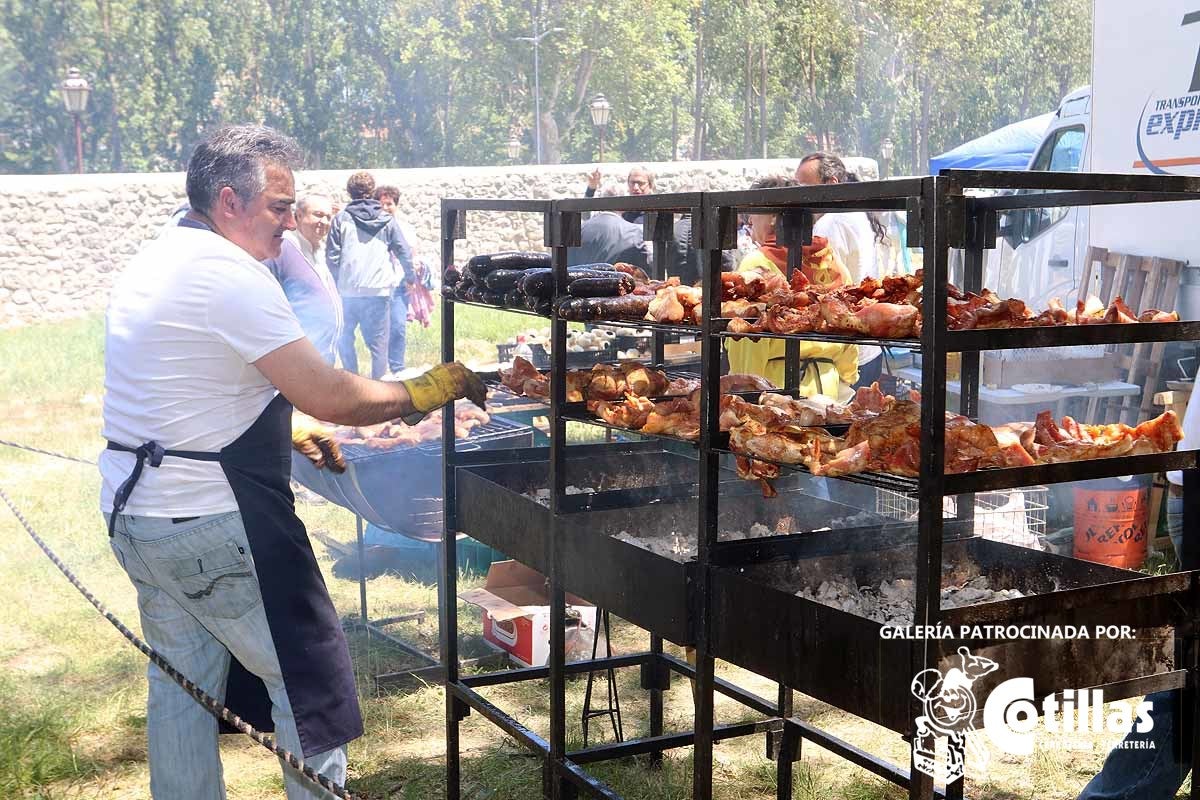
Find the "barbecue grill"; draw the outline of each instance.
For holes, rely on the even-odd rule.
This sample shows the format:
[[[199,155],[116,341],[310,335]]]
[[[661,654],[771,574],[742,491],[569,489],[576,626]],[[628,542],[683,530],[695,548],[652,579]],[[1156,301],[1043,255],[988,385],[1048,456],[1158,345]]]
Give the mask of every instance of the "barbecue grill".
[[[360,445],[344,445],[341,450],[346,463],[346,472],[338,474],[326,469],[317,470],[308,458],[293,450],[291,475],[303,486],[355,514],[360,605],[357,627],[396,646],[421,664],[418,668],[401,672],[375,675],[378,686],[402,682],[415,678],[434,679],[440,674],[438,660],[414,645],[384,630],[385,625],[424,617],[423,611],[372,621],[368,615],[366,553],[363,538],[363,520],[408,537],[427,542],[442,542],[443,508],[440,479],[443,468],[443,441],[436,440],[413,446],[375,449]],[[462,452],[486,452],[490,449],[524,447],[533,445],[533,428],[493,415],[488,423],[472,429],[466,439],[456,440],[455,447]]]
[[[975,494],[1124,474],[1184,469],[1186,530],[1200,524],[1200,492],[1196,450],[944,475],[946,355],[962,352],[961,414],[977,416],[980,351],[991,349],[1200,339],[1200,324],[1187,322],[967,331],[946,331],[948,254],[954,247],[965,250],[965,291],[981,290],[983,251],[992,244],[1003,209],[1200,199],[1200,180],[1167,176],[1077,175],[949,171],[937,177],[756,191],[522,203],[512,209],[542,213],[560,288],[565,284],[566,249],[578,243],[578,213],[593,209],[645,211],[647,238],[663,239],[675,213],[692,213],[697,245],[703,252],[705,298],[717,298],[721,250],[733,247],[738,213],[780,212],[779,240],[789,246],[792,270],[811,235],[813,211],[906,210],[910,245],[923,247],[925,315],[921,339],[871,340],[923,352],[919,478],[866,473],[854,480],[916,498],[917,522],[869,520],[867,526],[812,531],[842,509],[783,491],[773,502],[757,498],[727,475],[728,442],[718,426],[721,343],[728,335],[715,302],[705,303],[702,342],[701,436],[692,449],[658,452],[656,443],[566,446],[566,419],[584,420],[565,399],[565,321],[552,319],[551,446],[545,451],[492,455],[493,467],[471,454],[447,460],[443,579],[453,582],[453,532],[466,530],[548,574],[552,619],[561,615],[567,589],[618,612],[651,632],[650,652],[566,665],[562,630],[552,629],[549,667],[480,676],[459,676],[454,608],[443,606],[442,631],[446,672],[448,797],[459,798],[458,724],[473,709],[545,759],[545,797],[616,797],[582,768],[592,761],[694,744],[693,798],[711,800],[713,743],[727,737],[766,731],[778,769],[778,798],[791,797],[792,765],[805,738],[925,798],[942,794],[924,772],[891,765],[793,716],[791,691],[799,690],[913,739],[920,709],[908,686],[921,669],[944,667],[960,645],[1004,665],[992,682],[1016,675],[1031,677],[1038,694],[1103,686],[1108,700],[1170,688],[1197,687],[1200,582],[1196,572],[1146,576],[974,536]],[[914,624],[1131,625],[1139,629],[1135,640],[888,639],[881,636],[881,623],[796,594],[832,579],[865,585],[908,580]],[[643,687],[650,691],[651,739],[566,751],[565,676],[582,670],[641,665]],[[550,681],[550,737],[539,737],[474,691],[481,686],[547,676]],[[663,735],[661,696],[671,671],[695,678],[695,731]],[[662,536],[691,523],[697,532],[695,560],[668,559],[618,538],[633,521]],[[1022,596],[943,609],[942,587],[984,575]],[[715,658],[719,657],[781,682],[777,699],[762,699],[714,678]],[[468,211],[508,209],[503,201],[446,200],[442,204],[443,258],[449,266]],[[739,726],[714,726],[713,692],[725,693],[766,718]],[[790,356],[785,389],[798,385],[797,354],[801,340],[864,343],[841,335],[762,335],[786,340]],[[796,522],[757,538],[725,537],[731,525],[753,520],[771,529],[787,514]],[[696,667],[661,654],[662,637],[696,645]],[[443,358],[454,357],[453,301],[444,300]],[[1027,189],[1023,194],[988,198],[967,196],[970,188]],[[1191,570],[1200,561],[1187,542],[1181,561]],[[944,518],[943,497],[958,495],[952,520]],[[964,781],[957,778],[943,792],[962,798]],[[629,322],[661,333],[682,327]],[[527,495],[548,489],[545,506]]]

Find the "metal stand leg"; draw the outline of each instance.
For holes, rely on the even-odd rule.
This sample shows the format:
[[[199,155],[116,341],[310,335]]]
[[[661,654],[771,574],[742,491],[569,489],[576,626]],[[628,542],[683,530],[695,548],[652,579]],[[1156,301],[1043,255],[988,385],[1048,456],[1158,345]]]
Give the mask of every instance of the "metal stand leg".
[[[649,689],[649,696],[650,736],[661,736],[664,732],[664,691],[658,687]],[[661,666],[660,660],[663,650],[663,637],[652,634],[650,638],[650,650],[654,657],[654,666],[656,670]],[[650,753],[649,760],[651,767],[659,767],[662,763],[662,752]]]
[[[362,516],[355,514],[356,524],[357,546],[359,564],[360,611],[361,624],[366,627],[368,623],[365,552],[363,524]]]
[[[965,777],[961,777],[948,783],[945,790],[947,800],[963,800],[965,787]],[[956,759],[965,766],[965,743],[959,746],[950,741],[949,745],[950,751],[948,755],[949,762],[953,763]]]
[[[589,742],[589,725],[592,718],[600,716],[609,716],[616,743],[624,741],[618,690],[616,682],[615,670],[610,667],[606,669],[607,703],[604,708],[592,709],[591,704],[593,686],[595,678],[595,670],[589,670],[587,675],[584,702],[581,716],[583,739],[583,746],[587,746]],[[605,657],[612,658],[610,626],[610,616],[607,610],[597,609],[598,621],[593,638],[591,660],[596,661],[599,640],[602,626],[606,642]]]
[[[780,684],[778,691],[779,716],[786,722],[774,740],[774,757],[776,761],[777,777],[777,800],[791,800],[793,793],[793,765],[800,758],[801,736],[785,721],[793,715],[794,695],[792,690]]]
[[[909,796],[910,800],[931,800],[933,796],[933,778],[917,769],[915,755],[913,753],[910,757],[910,767]],[[934,744],[931,737],[927,742],[931,752]]]
[[[695,709],[695,725],[693,757],[693,800],[712,800],[713,792],[712,780],[713,774],[713,744],[715,673],[715,660],[704,650],[698,649],[696,654]]]

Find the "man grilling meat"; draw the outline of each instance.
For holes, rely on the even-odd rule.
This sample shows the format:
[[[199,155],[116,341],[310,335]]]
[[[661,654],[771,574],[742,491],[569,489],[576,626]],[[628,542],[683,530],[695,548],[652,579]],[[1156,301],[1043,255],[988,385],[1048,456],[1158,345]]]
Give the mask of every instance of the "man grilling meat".
[[[348,648],[289,489],[292,406],[316,418],[356,426],[402,417],[413,424],[427,413],[463,396],[483,406],[484,388],[478,377],[458,363],[443,364],[410,381],[384,384],[330,366],[305,336],[279,284],[262,261],[280,254],[282,235],[295,228],[293,168],[299,152],[295,141],[261,125],[222,128],[197,147],[188,166],[186,185],[191,211],[133,258],[112,292],[106,318],[104,436],[110,442],[100,458],[101,500],[113,551],[137,589],[144,636],[173,666],[258,728],[275,731],[278,743],[339,784],[346,780],[346,743],[363,733]],[[152,794],[157,798],[223,798],[216,720],[153,664],[149,667],[148,736]],[[285,766],[285,789],[292,800],[322,796]],[[315,461],[335,456],[302,439]]]

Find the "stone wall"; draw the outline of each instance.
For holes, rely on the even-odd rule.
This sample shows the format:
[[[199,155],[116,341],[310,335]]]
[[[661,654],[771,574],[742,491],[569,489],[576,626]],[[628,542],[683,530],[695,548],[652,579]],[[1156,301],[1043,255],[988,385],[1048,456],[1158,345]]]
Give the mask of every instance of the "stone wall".
[[[0,320],[0,328],[65,318],[103,310],[115,276],[145,241],[156,235],[173,210],[185,200],[182,173],[30,176],[0,177]],[[378,184],[395,184],[401,191],[400,216],[415,226],[417,255],[432,264],[439,260],[438,204],[441,197],[554,198],[582,195],[590,165],[374,170]],[[746,188],[757,175],[792,172],[796,159],[738,161],[678,162],[647,165],[656,173],[658,192]],[[540,248],[543,222],[536,214],[479,213],[469,216],[468,240],[460,246],[463,253]],[[298,196],[318,190],[346,201],[344,186],[350,171],[313,171],[296,173]],[[629,165],[608,164],[604,166],[605,179],[621,186]],[[853,164],[869,175],[875,163]]]

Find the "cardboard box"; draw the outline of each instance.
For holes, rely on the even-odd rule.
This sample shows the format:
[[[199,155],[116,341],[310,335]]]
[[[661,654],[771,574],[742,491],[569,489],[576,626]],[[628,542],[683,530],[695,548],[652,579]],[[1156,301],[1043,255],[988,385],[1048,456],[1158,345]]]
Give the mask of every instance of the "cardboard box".
[[[514,662],[524,667],[543,666],[548,663],[550,630],[550,607],[545,576],[515,560],[491,563],[484,587],[460,593],[458,598],[481,608],[485,642],[495,650],[506,652]],[[566,595],[567,613],[566,649],[568,661],[588,657],[596,625],[597,609],[591,604],[569,593]]]

